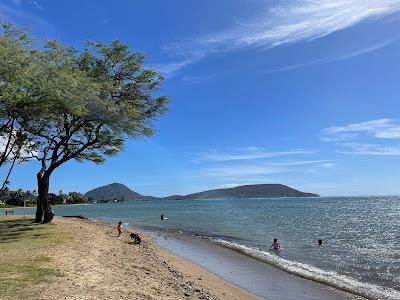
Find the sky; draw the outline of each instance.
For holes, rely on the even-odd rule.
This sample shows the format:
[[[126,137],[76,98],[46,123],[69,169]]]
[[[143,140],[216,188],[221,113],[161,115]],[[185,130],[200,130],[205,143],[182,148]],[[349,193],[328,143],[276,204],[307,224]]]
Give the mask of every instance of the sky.
[[[122,0],[116,1],[84,0],[55,1],[51,0],[0,0],[0,16],[6,20],[28,28],[39,43],[47,39],[57,39],[68,45],[83,48],[86,40],[110,42],[117,38],[133,50],[146,53],[146,65],[160,70],[167,77],[159,93],[170,96],[169,111],[155,122],[156,135],[149,139],[127,141],[124,152],[102,164],[68,162],[53,173],[50,190],[55,191],[86,191],[105,184],[119,182],[142,194],[159,196],[190,193],[215,188],[232,187],[244,184],[281,183],[305,191],[325,195],[391,195],[400,193],[400,0],[184,0]],[[35,189],[38,165],[33,162],[17,166],[11,178],[11,188]]]

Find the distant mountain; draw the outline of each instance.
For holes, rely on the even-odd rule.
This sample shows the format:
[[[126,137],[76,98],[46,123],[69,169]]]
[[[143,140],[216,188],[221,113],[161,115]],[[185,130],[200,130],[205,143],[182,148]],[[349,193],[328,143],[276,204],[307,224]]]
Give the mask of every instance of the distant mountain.
[[[181,196],[177,195],[164,198],[165,199],[173,199],[177,200],[190,199],[213,199],[236,198],[269,198],[292,197],[317,197],[320,195],[309,193],[305,193],[281,184],[257,184],[253,185],[245,185],[232,188],[218,189],[210,190],[192,194]]]
[[[152,197],[142,195],[133,191],[126,186],[122,184],[118,183],[114,183],[108,185],[96,188],[86,193],[85,195],[98,201],[103,200],[149,200],[154,198]]]
[[[281,184],[267,184],[245,185],[232,188],[218,189],[210,190],[192,194],[181,196],[183,195],[175,195],[163,198],[159,198],[148,196],[144,196],[131,190],[125,185],[118,183],[114,183],[109,185],[103,186],[92,190],[86,193],[85,195],[98,201],[103,200],[150,200],[154,199],[163,200],[173,200],[196,199],[215,199],[238,198],[268,198],[291,197],[318,197],[318,194],[305,193]]]

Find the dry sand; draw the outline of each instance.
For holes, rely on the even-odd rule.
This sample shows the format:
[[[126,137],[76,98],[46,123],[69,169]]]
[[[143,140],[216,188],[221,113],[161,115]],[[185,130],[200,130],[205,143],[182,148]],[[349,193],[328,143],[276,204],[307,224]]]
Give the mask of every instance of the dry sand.
[[[53,221],[57,226],[61,226],[71,238],[48,253],[51,258],[49,264],[60,272],[60,276],[47,283],[34,287],[42,291],[43,299],[230,299],[260,299],[247,292],[220,279],[202,268],[155,245],[148,236],[141,234],[143,241],[139,246],[130,244],[129,232],[125,231],[119,238],[115,229],[108,225],[91,221],[58,217]]]

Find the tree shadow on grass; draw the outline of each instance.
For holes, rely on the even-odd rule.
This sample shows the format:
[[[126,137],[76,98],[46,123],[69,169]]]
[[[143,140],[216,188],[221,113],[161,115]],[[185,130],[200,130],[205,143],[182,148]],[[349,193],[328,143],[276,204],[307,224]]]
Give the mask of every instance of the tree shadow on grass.
[[[44,227],[39,224],[35,223],[32,219],[21,219],[1,220],[0,218],[0,243],[7,242],[13,242],[18,241],[24,239],[36,239],[45,236]]]

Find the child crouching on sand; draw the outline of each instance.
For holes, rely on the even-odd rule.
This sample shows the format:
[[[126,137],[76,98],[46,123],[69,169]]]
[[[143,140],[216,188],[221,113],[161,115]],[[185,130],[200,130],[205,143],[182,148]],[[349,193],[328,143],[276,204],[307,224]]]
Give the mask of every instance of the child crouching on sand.
[[[132,233],[130,235],[131,239],[132,237],[133,243],[134,244],[139,244],[141,243],[141,239],[139,235],[140,234]]]
[[[122,222],[120,221],[117,226],[118,236],[120,236],[122,234],[123,230]]]

